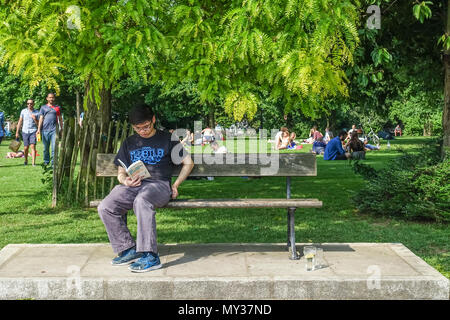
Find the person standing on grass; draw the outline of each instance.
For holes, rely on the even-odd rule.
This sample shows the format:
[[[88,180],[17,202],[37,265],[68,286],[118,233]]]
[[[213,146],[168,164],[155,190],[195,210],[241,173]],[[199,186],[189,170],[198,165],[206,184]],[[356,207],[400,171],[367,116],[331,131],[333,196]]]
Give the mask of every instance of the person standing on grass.
[[[342,142],[346,139],[347,135],[347,132],[343,131],[341,131],[338,136],[330,140],[326,146],[323,158],[325,160],[345,160],[350,158],[351,157],[350,153],[346,153],[343,148],[342,146]]]
[[[50,92],[47,96],[47,104],[42,106],[40,109],[40,116],[37,134],[41,134],[41,128],[42,130],[42,140],[44,147],[44,164],[47,165],[50,163],[50,154],[49,150],[51,146],[51,162],[53,166],[53,161],[55,144],[56,134],[61,133],[57,131],[59,126],[63,131],[63,123],[61,113],[61,107],[54,104],[55,100],[55,94]]]
[[[118,169],[118,179],[120,183],[110,193],[98,206],[98,213],[106,229],[113,251],[119,255],[111,261],[113,266],[128,265],[131,272],[146,272],[163,267],[158,256],[156,225],[156,208],[164,207],[171,198],[175,199],[178,195],[178,187],[189,175],[194,165],[190,155],[183,147],[178,138],[166,132],[155,129],[155,116],[151,108],[144,104],[132,109],[129,114],[129,121],[136,133],[124,140],[115,158],[114,162]],[[130,178],[119,162],[119,158],[127,167],[139,160],[143,162],[152,177],[143,180]],[[135,241],[131,235],[126,222],[127,211],[133,209],[137,219],[137,236]],[[171,185],[173,164],[182,164],[182,168],[175,182]]]
[[[21,128],[24,147],[24,152],[25,160],[24,165],[28,165],[28,159],[29,149],[31,146],[32,164],[35,167],[36,155],[36,135],[39,122],[39,111],[34,109],[34,100],[28,99],[26,103],[28,108],[24,108],[21,112],[18,124],[16,131],[16,139],[20,138],[19,137],[19,132]]]

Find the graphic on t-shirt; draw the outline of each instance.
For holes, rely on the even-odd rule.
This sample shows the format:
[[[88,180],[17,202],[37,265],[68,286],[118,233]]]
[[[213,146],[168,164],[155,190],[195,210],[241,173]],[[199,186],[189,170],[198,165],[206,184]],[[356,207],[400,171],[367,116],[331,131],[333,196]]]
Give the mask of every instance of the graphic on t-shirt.
[[[136,161],[140,160],[146,164],[155,164],[160,162],[164,155],[164,149],[161,148],[143,147],[142,148],[131,151],[130,152],[130,158],[132,163],[136,162]]]

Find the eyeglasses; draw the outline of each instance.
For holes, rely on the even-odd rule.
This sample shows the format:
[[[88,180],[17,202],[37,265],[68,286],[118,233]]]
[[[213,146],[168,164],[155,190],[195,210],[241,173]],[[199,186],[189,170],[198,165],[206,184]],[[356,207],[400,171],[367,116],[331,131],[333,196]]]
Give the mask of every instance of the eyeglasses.
[[[141,127],[133,126],[133,129],[138,132],[149,131],[150,131],[152,127],[152,123],[149,124]]]
[[[27,105],[34,105],[33,101],[32,103],[27,103]]]

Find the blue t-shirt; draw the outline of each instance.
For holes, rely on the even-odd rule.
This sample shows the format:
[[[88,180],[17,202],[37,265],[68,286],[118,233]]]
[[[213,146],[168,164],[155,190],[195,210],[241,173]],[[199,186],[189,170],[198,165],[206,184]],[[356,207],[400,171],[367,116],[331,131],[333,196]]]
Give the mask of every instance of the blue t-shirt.
[[[120,148],[115,158],[114,162],[116,166],[120,166],[119,159],[128,167],[133,163],[139,160],[143,162],[151,175],[151,179],[171,181],[173,168],[177,161],[185,157],[188,153],[182,146],[179,139],[173,140],[170,133],[157,130],[154,136],[147,138],[142,138],[137,133],[125,139]],[[177,145],[178,159],[173,159],[172,151]]]
[[[58,117],[60,114],[60,107],[55,105],[56,106],[51,107],[47,104],[40,107],[40,116],[44,116],[42,131],[49,132],[55,131],[57,129],[58,121]]]
[[[4,120],[4,112],[0,111],[0,137],[3,137],[5,134],[4,130],[3,132]]]
[[[341,139],[340,141],[339,137],[334,137],[336,138],[331,139],[326,146],[323,158],[325,159],[323,160],[335,160],[338,155],[341,155],[346,153],[342,147]]]

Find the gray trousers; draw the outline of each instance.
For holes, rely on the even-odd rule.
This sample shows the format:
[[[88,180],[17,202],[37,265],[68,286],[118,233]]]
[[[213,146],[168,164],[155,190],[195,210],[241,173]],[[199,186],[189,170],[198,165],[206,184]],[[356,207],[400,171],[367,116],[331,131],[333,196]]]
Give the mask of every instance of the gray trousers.
[[[169,181],[155,180],[144,180],[140,186],[136,187],[128,187],[120,184],[114,187],[110,194],[98,205],[98,212],[101,219],[105,226],[112,248],[115,253],[119,253],[136,245],[136,252],[152,252],[157,253],[157,236],[156,229],[155,208],[162,207],[166,205],[170,200],[172,192]],[[127,211],[133,209],[137,219],[137,236],[135,242],[127,226]]]

